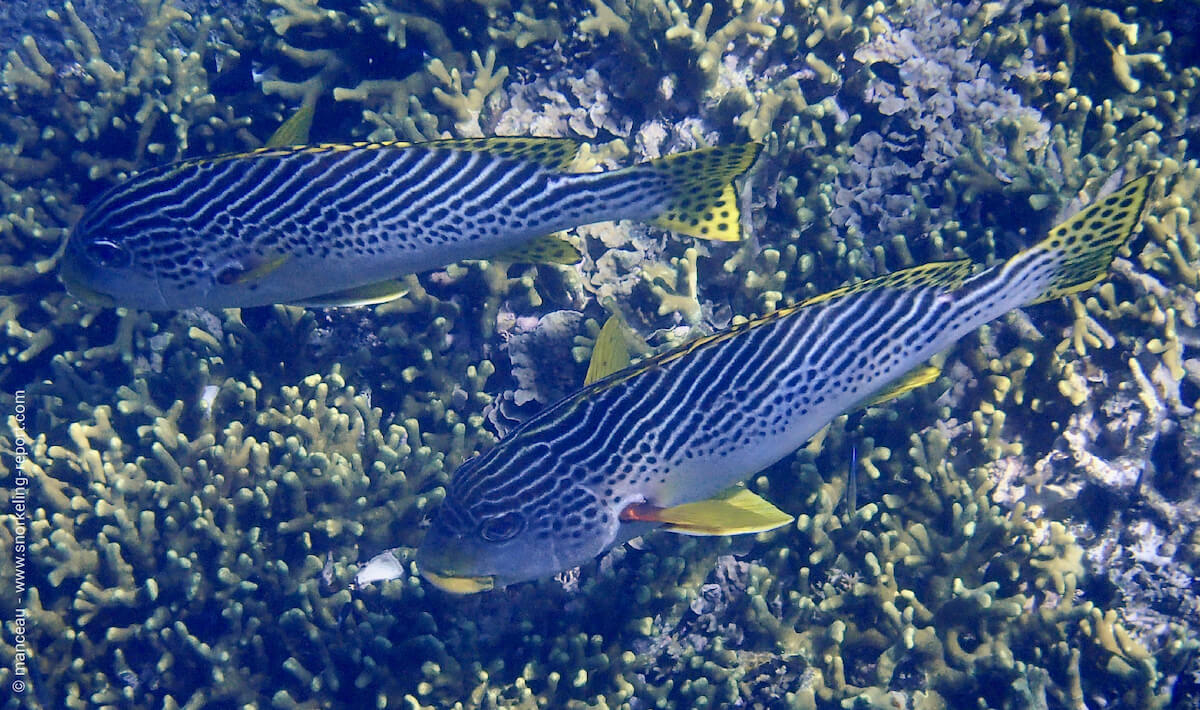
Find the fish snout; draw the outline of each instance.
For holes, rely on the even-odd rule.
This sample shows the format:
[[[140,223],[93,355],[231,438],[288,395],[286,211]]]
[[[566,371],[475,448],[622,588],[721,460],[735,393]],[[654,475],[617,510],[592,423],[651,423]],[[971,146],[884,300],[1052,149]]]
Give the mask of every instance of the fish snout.
[[[483,574],[471,574],[468,570],[474,566],[471,561],[470,546],[464,536],[451,534],[439,530],[436,525],[427,532],[426,537],[417,551],[416,561],[420,573],[423,578],[441,590],[455,594],[469,594],[492,590],[498,586],[494,576]]]
[[[434,572],[423,566],[419,566],[421,576],[436,587],[446,592],[459,595],[473,594],[491,590],[497,587],[493,576],[458,576],[451,574],[441,574]]]
[[[78,258],[69,251],[64,254],[60,262],[58,278],[70,295],[80,301],[90,305],[102,307],[112,307],[116,305],[114,298],[91,287],[88,282]]]

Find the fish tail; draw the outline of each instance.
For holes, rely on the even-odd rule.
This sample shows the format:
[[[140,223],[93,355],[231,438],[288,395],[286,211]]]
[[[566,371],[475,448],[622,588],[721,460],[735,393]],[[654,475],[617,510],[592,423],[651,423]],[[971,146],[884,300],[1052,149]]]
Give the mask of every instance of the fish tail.
[[[693,237],[725,241],[737,241],[742,238],[737,193],[732,181],[746,172],[755,161],[762,147],[762,143],[753,142],[705,148],[669,155],[650,161],[639,168],[649,168],[666,177],[672,192],[666,206],[650,223],[656,226]]]
[[[1126,184],[1050,230],[1046,238],[1012,257],[1002,264],[979,273],[965,281],[957,294],[964,297],[987,292],[1000,296],[992,305],[997,309],[992,318],[1010,309],[1050,301],[1085,290],[1105,277],[1118,250],[1127,242],[1140,219],[1152,176],[1144,176]]]
[[[1105,278],[1118,250],[1127,242],[1141,218],[1152,176],[1147,175],[1131,181],[1052,229],[1045,239],[1011,258],[1005,265],[1005,270],[1027,273],[1031,276],[1031,285],[1038,289],[1026,303],[1034,304],[1052,300],[1085,290]]]

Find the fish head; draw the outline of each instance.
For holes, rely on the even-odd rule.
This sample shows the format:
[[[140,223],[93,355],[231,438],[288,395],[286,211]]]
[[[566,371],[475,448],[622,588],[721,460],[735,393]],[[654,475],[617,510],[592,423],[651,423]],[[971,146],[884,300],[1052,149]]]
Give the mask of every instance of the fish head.
[[[502,457],[489,456],[490,461],[471,460],[458,470],[416,556],[422,576],[439,588],[454,593],[472,593],[501,588],[514,583],[544,578],[586,563],[615,543],[620,524],[614,511],[608,510],[591,490],[559,472],[558,477],[508,476],[502,467],[490,465]],[[491,475],[496,468],[502,475]]]
[[[189,167],[167,166],[148,170],[110,189],[91,203],[68,237],[60,264],[60,279],[71,294],[84,301],[98,305],[160,310],[209,305],[207,296],[214,282],[211,265],[219,256],[213,253],[221,248],[214,239],[206,239],[180,210],[155,191],[159,182],[172,179]]]
[[[197,160],[149,169],[112,188],[91,203],[68,238],[60,264],[60,278],[71,294],[92,304],[154,310],[164,310],[203,307],[215,308],[258,305],[285,300],[259,289],[265,277],[288,260],[275,251],[244,239],[245,226],[223,206],[207,211],[183,198],[191,193],[177,186],[192,183],[204,185],[215,161]]]
[[[137,253],[118,235],[112,235],[102,232],[93,232],[77,227],[69,237],[59,263],[59,278],[70,294],[81,301],[92,305],[104,307],[124,306],[152,310],[168,307],[162,298],[156,274],[144,264],[137,263]]]

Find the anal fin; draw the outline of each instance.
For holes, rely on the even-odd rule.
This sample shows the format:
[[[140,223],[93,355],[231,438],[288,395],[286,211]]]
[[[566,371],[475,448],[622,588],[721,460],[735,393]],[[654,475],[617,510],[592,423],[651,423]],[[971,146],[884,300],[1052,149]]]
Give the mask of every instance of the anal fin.
[[[342,307],[374,305],[391,301],[406,295],[410,289],[403,280],[388,280],[319,295],[292,302],[288,305],[308,307]]]
[[[925,365],[915,369],[865,403],[865,406],[875,406],[899,397],[911,391],[930,384],[937,380],[941,373],[941,368],[934,365]]]

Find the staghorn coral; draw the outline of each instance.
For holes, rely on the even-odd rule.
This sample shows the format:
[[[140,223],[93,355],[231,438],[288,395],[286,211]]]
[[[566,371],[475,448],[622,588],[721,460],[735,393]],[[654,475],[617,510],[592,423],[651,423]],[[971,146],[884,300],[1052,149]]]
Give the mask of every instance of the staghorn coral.
[[[30,520],[30,597],[31,639],[43,659],[71,653],[74,645],[84,643],[95,662],[83,676],[69,666],[40,662],[42,692],[52,706],[71,707],[90,702],[247,703],[275,692],[281,674],[315,682],[298,657],[317,670],[334,659],[310,657],[304,645],[322,629],[335,630],[348,594],[324,596],[318,575],[327,552],[373,538],[375,546],[411,533],[436,495],[418,493],[443,472],[444,445],[434,451],[415,420],[381,426],[382,412],[346,383],[336,370],[272,391],[256,378],[220,382],[211,417],[197,417],[193,404],[179,400],[164,410],[143,389],[121,388],[116,406],[99,405],[87,420],[54,426],[49,395],[30,397],[31,409],[41,412],[24,434],[30,442],[30,497],[39,502]],[[267,668],[254,661],[269,653],[275,659]],[[120,679],[129,670],[145,687]],[[285,598],[290,611],[274,607]]]
[[[211,66],[234,61],[233,28],[206,15],[194,17],[167,2],[142,1],[144,21],[117,63],[110,63],[111,41],[102,44],[69,2],[47,13],[47,24],[55,29],[59,48],[49,56],[70,55],[60,65],[50,64],[40,48],[51,44],[45,37],[24,36],[19,47],[8,51],[0,74],[0,177],[3,211],[0,215],[0,309],[9,338],[0,352],[4,386],[11,388],[31,377],[34,363],[43,367],[57,354],[70,351],[89,337],[83,332],[95,325],[96,314],[84,312],[54,283],[55,253],[86,200],[148,162],[173,159],[195,152],[258,145],[248,130],[250,119],[238,113],[232,100],[218,101],[210,90]],[[115,349],[105,352],[94,343],[86,357],[128,356],[132,329],[144,332],[148,321],[122,318]]]

